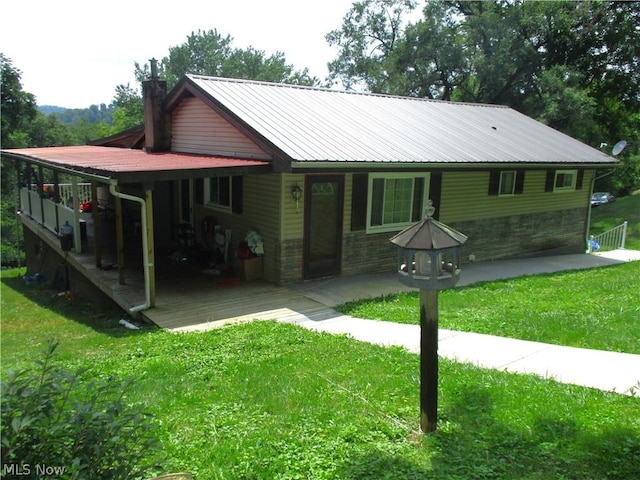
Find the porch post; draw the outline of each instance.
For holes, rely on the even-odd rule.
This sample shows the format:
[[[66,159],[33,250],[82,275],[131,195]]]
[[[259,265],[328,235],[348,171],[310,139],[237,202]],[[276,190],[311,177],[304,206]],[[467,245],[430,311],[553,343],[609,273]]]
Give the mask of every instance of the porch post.
[[[22,189],[22,179],[21,170],[22,162],[16,160],[15,165],[16,172],[17,190],[17,200],[16,207],[14,211],[14,220],[16,223],[16,230],[17,246],[18,254],[17,258],[18,264],[18,269],[20,270],[22,266],[21,263],[21,235],[23,231],[23,227],[20,219],[18,214],[22,209],[22,197],[21,193]]]
[[[56,169],[53,172],[53,180],[54,186],[53,188],[54,196],[52,200],[56,203],[55,214],[55,219],[56,231],[60,233],[61,221],[60,223],[59,212],[60,196],[59,177],[59,173]]]
[[[150,307],[154,307],[156,302],[155,266],[154,241],[153,207],[153,201],[152,190],[146,188],[145,192],[146,220],[147,227],[145,232],[141,233],[147,236],[148,261],[150,301]]]
[[[43,167],[39,164],[38,169],[37,191],[36,191],[39,204],[40,216],[37,221],[44,225],[44,198],[43,194],[44,182],[44,174]]]
[[[95,264],[97,268],[102,268],[101,243],[101,225],[97,195],[97,182],[93,181],[91,183],[92,220],[93,226]]]
[[[73,227],[74,235],[74,246],[76,253],[82,253],[81,241],[80,222],[79,209],[80,205],[78,193],[77,177],[73,176],[72,179],[72,193],[74,201],[72,202],[74,210],[74,223]]]
[[[32,165],[29,163],[27,163],[27,177],[26,182],[28,194],[27,197],[29,212],[28,211],[29,217],[31,217],[33,209],[31,197],[32,186],[33,180],[33,174]]]

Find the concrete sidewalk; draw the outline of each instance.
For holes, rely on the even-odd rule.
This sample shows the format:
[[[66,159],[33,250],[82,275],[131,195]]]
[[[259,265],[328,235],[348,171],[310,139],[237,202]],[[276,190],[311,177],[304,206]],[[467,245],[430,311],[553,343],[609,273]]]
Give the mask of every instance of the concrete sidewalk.
[[[473,364],[482,367],[528,374],[534,374],[563,383],[579,385],[627,395],[640,395],[640,355],[574,348],[473,333],[469,333],[439,329],[439,355],[444,358]],[[478,282],[543,273],[599,267],[640,259],[640,252],[624,250],[604,255],[567,255],[551,257],[500,261],[464,266],[459,286]],[[417,354],[420,350],[420,326],[361,319],[326,311],[315,317],[299,318],[294,322],[306,328],[337,334],[345,334],[355,339],[385,346],[401,346]],[[368,275],[315,281],[291,288],[300,293],[330,307],[352,300],[367,298],[409,290],[397,281],[395,274],[387,275]],[[640,261],[638,267],[640,287]]]

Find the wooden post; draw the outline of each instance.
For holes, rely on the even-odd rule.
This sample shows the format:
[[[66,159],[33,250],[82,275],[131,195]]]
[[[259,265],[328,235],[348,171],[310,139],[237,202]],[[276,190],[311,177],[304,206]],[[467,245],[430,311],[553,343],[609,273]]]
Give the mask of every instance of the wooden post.
[[[97,194],[97,182],[93,181],[91,183],[92,220],[93,226],[93,236],[94,246],[95,264],[97,268],[102,268],[102,256],[101,227],[101,222]]]
[[[16,227],[17,255],[18,268],[20,272],[21,266],[21,242],[22,224],[20,219],[19,214],[23,209],[21,198],[22,184],[22,179],[21,170],[22,162],[16,160],[15,165],[16,173],[17,195],[17,199],[16,208],[14,212],[14,219],[16,223]]]
[[[428,290],[420,289],[420,315],[421,335],[420,358],[420,401],[421,417],[420,421],[421,429],[424,433],[434,432],[437,427],[438,374],[438,289]]]
[[[80,230],[80,209],[79,192],[77,182],[77,177],[73,175],[72,180],[72,193],[74,200],[73,204],[74,212],[73,230],[74,234],[74,246],[76,253],[82,253],[82,246]]]
[[[146,235],[147,239],[147,250],[149,266],[148,265],[149,278],[150,300],[150,307],[154,307],[156,300],[155,273],[155,268],[154,264],[155,260],[154,247],[154,235],[153,212],[153,198],[151,189],[147,189],[145,192],[146,218],[146,231],[142,231],[142,235]]]

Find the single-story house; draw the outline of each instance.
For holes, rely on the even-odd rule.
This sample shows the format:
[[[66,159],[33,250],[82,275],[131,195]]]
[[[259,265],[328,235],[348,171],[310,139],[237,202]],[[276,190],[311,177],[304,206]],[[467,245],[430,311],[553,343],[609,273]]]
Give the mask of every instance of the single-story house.
[[[395,247],[388,241],[394,234],[422,218],[428,199],[434,203],[436,219],[469,236],[462,250],[463,260],[480,262],[509,257],[585,251],[591,195],[597,170],[615,168],[616,159],[504,106],[459,103],[192,75],[187,75],[167,94],[166,82],[154,77],[144,83],[145,126],[84,146],[1,150],[3,158],[15,160],[20,167],[22,223],[30,226],[34,221],[48,228],[31,229],[27,243],[36,241],[38,236],[57,235],[65,222],[84,233],[77,202],[68,207],[58,198],[42,199],[43,171],[52,171],[55,178],[71,178],[76,200],[81,183],[89,183],[95,229],[106,212],[112,211],[117,219],[113,242],[117,244],[119,270],[135,262],[124,253],[131,244],[139,245],[136,254],[153,283],[156,268],[179,246],[191,244],[210,254],[200,258],[204,268],[215,268],[216,263],[243,263],[235,253],[249,234],[259,239],[260,277],[278,286],[326,276],[394,271],[396,259]],[[27,245],[27,263],[37,271],[36,247]],[[75,235],[74,251],[83,250],[82,235]],[[100,267],[103,247],[95,245],[95,261]],[[60,196],[58,182],[53,182],[54,195]]]

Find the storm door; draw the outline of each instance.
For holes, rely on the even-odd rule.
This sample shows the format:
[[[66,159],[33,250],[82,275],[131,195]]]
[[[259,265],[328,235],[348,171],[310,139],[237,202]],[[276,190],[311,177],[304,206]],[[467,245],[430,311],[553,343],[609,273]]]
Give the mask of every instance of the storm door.
[[[304,233],[304,278],[308,279],[339,274],[341,269],[343,206],[344,176],[340,175],[320,176],[306,176],[304,210],[305,214]]]

